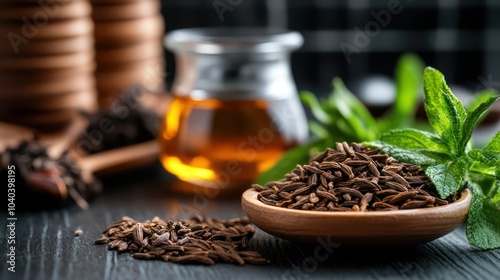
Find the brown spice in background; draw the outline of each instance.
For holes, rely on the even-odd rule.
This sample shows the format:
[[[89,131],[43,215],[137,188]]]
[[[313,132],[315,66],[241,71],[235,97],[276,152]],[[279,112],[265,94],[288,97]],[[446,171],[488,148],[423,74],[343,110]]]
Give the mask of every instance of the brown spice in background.
[[[163,220],[157,217],[143,222],[139,222],[129,217],[123,217],[121,221],[112,224],[103,231],[104,235],[94,241],[94,244],[108,244],[108,249],[131,253],[134,258],[143,259],[156,259],[180,263],[194,263],[212,265],[218,262],[232,263],[242,265],[246,263],[255,264],[266,264],[270,262],[257,252],[248,250],[248,242],[255,232],[247,217],[227,220],[209,219],[200,216],[178,221],[168,220]]]
[[[344,142],[336,144],[336,151],[330,148],[311,159],[309,165],[299,165],[291,172],[285,175],[285,179],[268,183],[263,187],[256,184],[251,187],[259,192],[258,199],[265,204],[273,206],[295,209],[323,211],[381,211],[422,208],[445,205],[458,199],[456,192],[445,200],[440,198],[433,184],[418,165],[398,162],[388,155],[379,153],[381,149],[372,149],[356,143],[348,144]]]
[[[88,207],[87,201],[102,191],[102,187],[101,182],[92,176],[85,176],[75,160],[68,152],[63,153],[60,157],[56,159],[49,157],[46,147],[36,140],[25,140],[16,147],[8,148],[0,154],[0,177],[7,178],[8,166],[15,166],[16,180],[16,204],[18,209],[26,210],[29,209],[45,209],[60,206],[64,204],[75,202],[82,208]]]
[[[149,94],[144,86],[140,85],[133,85],[126,90],[113,101],[110,108],[91,114],[87,114],[89,124],[85,132],[81,136],[78,143],[89,143],[88,138],[97,133],[103,135],[98,140],[94,139],[87,145],[82,145],[78,147],[85,153],[92,154],[113,149],[127,146],[155,139],[158,130],[160,126],[160,117],[149,108],[144,107],[140,101],[142,95]]]

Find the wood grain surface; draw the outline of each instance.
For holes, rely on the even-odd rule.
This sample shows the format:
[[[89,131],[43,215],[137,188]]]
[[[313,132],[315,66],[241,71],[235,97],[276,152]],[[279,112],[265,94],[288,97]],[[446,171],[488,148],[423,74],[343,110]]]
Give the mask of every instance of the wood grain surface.
[[[136,260],[127,254],[118,254],[101,245],[93,245],[93,241],[107,225],[127,215],[141,221],[158,216],[164,218],[177,216],[184,218],[196,213],[204,214],[209,217],[233,218],[243,215],[239,197],[221,197],[212,192],[195,196],[181,195],[172,192],[180,183],[165,173],[158,163],[147,167],[114,177],[104,178],[104,192],[92,201],[88,210],[80,210],[76,206],[35,212],[16,212],[16,273],[8,272],[6,260],[7,242],[6,211],[1,211],[2,224],[0,250],[0,279],[166,279],[455,279],[500,279],[500,250],[482,251],[468,245],[463,226],[444,237],[424,245],[395,248],[387,247],[375,249],[351,249],[328,245],[328,239],[314,245],[306,245],[281,240],[259,230],[250,243],[252,248],[271,260],[271,264],[266,266],[217,264],[213,266],[193,265],[182,265],[157,261]],[[80,237],[73,234],[78,228],[84,232]],[[31,198],[17,197],[18,200]]]

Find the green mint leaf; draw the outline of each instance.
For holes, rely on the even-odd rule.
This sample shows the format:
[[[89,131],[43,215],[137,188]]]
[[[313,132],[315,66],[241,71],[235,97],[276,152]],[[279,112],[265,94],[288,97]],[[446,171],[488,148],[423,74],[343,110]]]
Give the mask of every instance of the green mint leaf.
[[[412,123],[418,103],[421,91],[422,83],[422,74],[424,67],[423,61],[416,55],[412,53],[406,53],[399,58],[396,67],[395,74],[396,94],[394,104],[390,112],[381,119],[386,125],[385,130],[407,126]]]
[[[430,67],[426,67],[424,73],[424,90],[425,98],[424,103],[426,112],[430,123],[436,132],[447,144],[451,152],[460,156],[464,151],[460,150],[462,135],[462,128],[467,114],[463,106],[462,102],[455,97],[447,85],[444,77],[442,73],[435,69]]]
[[[370,147],[376,147],[381,148],[381,152],[389,155],[401,162],[405,162],[424,166],[433,165],[437,164],[441,162],[423,153],[423,150],[411,150],[395,146],[393,146],[381,141],[375,141],[371,142],[364,142],[363,144]]]
[[[482,97],[482,102],[476,102],[470,109],[463,124],[461,142],[460,141],[459,151],[465,151],[466,147],[470,140],[475,127],[478,123],[484,116],[487,111],[491,106],[494,103],[499,99],[500,99],[500,95],[492,95],[487,98]]]
[[[483,90],[479,92],[474,95],[474,99],[467,105],[466,110],[469,113],[475,110],[483,103],[490,99],[491,97],[498,96],[498,92],[491,90],[487,89],[489,90]]]
[[[431,180],[434,184],[440,196],[444,199],[453,193],[459,190],[462,185],[465,176],[467,165],[466,161],[462,158],[458,158],[450,162],[442,164],[432,165],[428,167],[425,171],[426,174]]]
[[[499,153],[500,155],[500,130],[490,141],[488,144],[487,143],[483,149],[483,151],[493,153]]]
[[[473,194],[467,222],[466,232],[468,240],[470,244],[482,249],[491,249],[500,248],[500,209],[482,193],[481,186],[473,182],[469,182],[469,188]]]
[[[410,128],[404,129],[397,129],[391,130],[385,133],[381,136],[380,140],[393,146],[409,149],[426,149],[438,151],[447,151],[447,147],[438,136],[433,133],[431,133]]]
[[[319,138],[324,139],[329,138],[330,136],[330,131],[328,131],[328,129],[324,128],[326,127],[320,124],[321,123],[316,122],[312,121],[314,122],[309,122],[309,129],[313,134]]]
[[[423,155],[429,157],[435,160],[437,164],[438,163],[444,163],[453,160],[452,156],[448,153],[443,151],[438,151],[422,149],[417,151]]]
[[[264,185],[269,182],[279,180],[283,178],[285,174],[289,172],[295,168],[297,164],[308,164],[310,157],[310,151],[313,149],[317,149],[321,151],[325,149],[332,144],[322,139],[311,141],[301,146],[296,147],[289,150],[284,154],[272,168],[267,171],[260,174],[255,183],[262,185]]]
[[[472,150],[468,152],[468,156],[472,159],[476,161],[482,162],[486,162],[487,160],[485,156],[483,155],[483,151],[481,150],[479,150],[475,149],[477,150]]]
[[[378,126],[376,121],[368,110],[361,101],[348,90],[343,82],[340,78],[334,78],[333,81],[334,92],[330,97],[329,101],[331,105],[335,107],[351,129],[360,141],[367,140],[367,141],[374,140],[379,136]]]
[[[320,103],[314,94],[310,92],[306,91],[301,91],[299,94],[301,100],[303,104],[307,105],[310,108],[313,115],[318,121],[324,124],[330,124],[334,121],[328,113],[324,111],[323,107],[320,104]]]
[[[500,179],[497,178],[495,181],[495,185],[491,192],[492,200],[492,201],[495,205],[498,210],[500,210]]]
[[[486,162],[492,164],[499,164],[500,162],[500,153],[494,153],[485,151],[481,152],[481,153],[483,157],[483,162]]]

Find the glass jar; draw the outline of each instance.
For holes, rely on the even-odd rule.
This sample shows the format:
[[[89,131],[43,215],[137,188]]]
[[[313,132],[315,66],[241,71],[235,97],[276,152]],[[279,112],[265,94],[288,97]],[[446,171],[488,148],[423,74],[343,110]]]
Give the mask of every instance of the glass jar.
[[[165,45],[176,55],[176,72],[172,88],[173,100],[165,116],[159,136],[160,148],[160,160],[165,168],[180,179],[200,186],[221,188],[238,186],[247,187],[262,172],[273,166],[285,150],[305,142],[308,136],[306,118],[298,97],[290,66],[290,52],[303,44],[303,38],[298,32],[254,28],[250,29],[225,28],[193,28],[173,31],[165,36]]]

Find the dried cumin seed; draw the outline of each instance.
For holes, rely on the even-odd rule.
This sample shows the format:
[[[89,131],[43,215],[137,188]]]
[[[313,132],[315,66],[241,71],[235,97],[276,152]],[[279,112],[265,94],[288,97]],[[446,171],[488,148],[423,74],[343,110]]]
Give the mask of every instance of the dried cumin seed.
[[[357,190],[351,188],[345,187],[338,187],[334,189],[336,190],[335,191],[339,193],[346,193],[350,195],[355,197],[362,198],[363,196],[363,194]]]
[[[228,253],[224,252],[217,252],[218,256],[219,257],[225,259],[223,260],[229,263],[236,263],[240,265],[242,265],[246,262],[235,252]]]
[[[353,211],[358,212],[360,211],[360,208],[358,204],[354,205],[353,204],[352,209]]]
[[[130,244],[128,248],[129,251],[134,252],[138,251],[139,250],[139,246],[138,248],[137,244]]]
[[[317,173],[315,173],[311,175],[308,181],[308,185],[316,185],[317,183],[318,177]]]
[[[308,171],[314,173],[318,173],[322,174],[320,173],[325,172],[321,170],[316,167],[309,165],[304,165],[303,168]]]
[[[176,232],[174,231],[176,230],[172,230],[171,233],[170,239],[172,242],[176,242],[178,241],[178,237]]]
[[[349,166],[342,163],[339,163],[340,169],[347,175],[349,179],[353,179],[355,177],[354,173],[353,173],[351,168]]]
[[[350,201],[352,198],[350,194],[346,193],[345,192],[342,196],[342,198],[346,201]]]
[[[369,204],[373,198],[373,193],[366,193],[361,200],[360,205],[360,211],[365,211]]]
[[[284,200],[280,202],[277,202],[275,205],[278,207],[285,207],[285,208],[287,207],[293,202],[292,199],[286,199],[288,200]]]
[[[132,256],[137,259],[142,259],[146,260],[155,259],[156,257],[156,255],[149,253],[133,253]]]
[[[362,144],[356,143],[352,142],[354,143],[351,143],[352,148],[356,151],[354,152],[361,152],[364,147]]]
[[[342,207],[351,208],[355,205],[358,205],[358,202],[356,201],[352,201],[353,200],[349,201],[346,201],[340,204],[339,203],[339,207]]]
[[[320,166],[320,163],[316,161],[310,161],[310,165],[317,168]]]
[[[143,239],[143,226],[139,223],[137,223],[133,232],[133,238],[135,243],[138,244],[142,244]]]
[[[282,198],[283,199],[287,200],[290,195],[290,193],[286,192],[281,192],[277,194],[279,195],[278,196]]]
[[[370,158],[374,161],[385,164],[386,161],[389,156],[385,154],[377,154],[373,155],[370,155]]]
[[[378,170],[376,165],[374,164],[376,163],[370,162],[368,165],[368,167],[370,171],[374,176],[378,177],[380,176],[380,172]]]
[[[179,263],[199,263],[201,264],[212,265],[216,263],[210,258],[205,256],[199,255],[186,255],[184,256],[180,256],[176,257],[172,256],[167,258],[167,260],[172,262]]]
[[[393,196],[390,200],[389,203],[391,204],[395,204],[400,202],[405,201],[416,196],[418,193],[418,191],[410,191],[406,192],[403,192]],[[387,197],[392,197],[390,196],[389,196]]]
[[[127,250],[129,246],[127,242],[123,241],[120,241],[119,246],[118,244],[117,250],[119,253],[124,252]]]
[[[267,196],[275,193],[276,192],[272,189],[266,189],[268,190],[261,191],[260,194],[264,196]]]
[[[306,186],[306,183],[302,182],[294,182],[283,186],[280,188],[279,189],[280,192],[288,192],[293,191],[299,188]]]
[[[182,228],[184,229],[179,229],[177,232],[178,235],[184,235],[191,232],[192,231],[188,228]]]
[[[431,196],[427,196],[417,195],[413,198],[416,200],[424,200],[428,202],[428,204],[432,204],[432,206],[435,202],[435,197]]]
[[[336,180],[336,177],[330,173],[328,172],[323,172],[321,175],[322,178],[323,176],[326,180],[330,181],[332,181]]]
[[[390,195],[396,195],[400,193],[401,192],[393,189],[383,189],[385,190],[378,191],[374,194],[377,194],[375,195],[382,198]]]
[[[385,166],[384,166],[382,170],[386,172],[398,172],[402,170],[403,168],[403,166],[401,165],[387,165]]]
[[[419,194],[422,195],[427,196],[431,196],[429,193],[422,189],[418,189]]]
[[[385,186],[389,187],[390,188],[401,192],[405,192],[408,191],[408,188],[401,184],[396,182],[391,181],[387,181],[386,183],[385,181]]]
[[[109,235],[114,235],[116,233],[122,231],[118,228],[114,227],[115,228],[111,228],[108,230],[103,232]]]
[[[342,143],[338,142],[336,144],[336,150],[341,153],[346,154],[346,152]]]
[[[320,176],[320,180],[321,186],[325,188],[325,189],[328,188],[328,183],[327,179],[323,176]]]
[[[365,170],[367,170],[367,166],[359,166],[357,167],[353,167],[352,170],[354,174],[360,174],[356,176],[360,177],[366,177],[366,173]]]
[[[336,207],[327,209],[330,211],[337,212],[343,212],[352,210],[352,208],[348,207]]]
[[[388,171],[385,173],[392,177],[398,183],[402,185],[407,188],[411,188],[408,182],[400,175],[396,173],[391,171]]]
[[[355,156],[356,158],[355,152],[346,142],[342,142],[342,145],[344,149],[349,156],[354,158]]]
[[[313,161],[320,162],[327,157],[332,150],[333,149],[329,148],[327,149],[323,152],[316,155],[312,158],[311,159],[310,161]]]
[[[446,205],[450,203],[446,200],[439,198],[436,197],[435,200],[435,204],[440,205]]]
[[[358,185],[362,187],[368,188],[374,191],[379,190],[381,190],[381,187],[376,184],[376,183],[371,181],[367,179],[361,178],[354,178],[352,181],[352,183]]]
[[[288,198],[292,198],[297,196],[298,195],[303,194],[307,192],[311,189],[312,185],[309,185],[302,187],[295,190],[290,194]]]
[[[333,202],[329,202],[326,207],[327,207],[328,210],[332,210],[337,207]]]
[[[320,199],[319,198],[315,193],[310,193],[309,201],[313,204],[314,204],[318,203]]]
[[[102,233],[106,233],[113,229],[114,230],[120,230],[117,228],[125,223],[123,222],[116,222],[112,224],[107,227],[106,227]]]
[[[345,161],[343,160],[347,159],[347,155],[340,152],[336,152],[328,156],[324,159],[324,163],[329,163],[336,164],[334,163]],[[334,168],[338,168],[340,167],[336,167]]]
[[[96,245],[100,245],[105,244],[109,242],[109,238],[105,236],[99,238],[95,240],[94,239],[94,244]]]
[[[285,173],[285,177],[287,180],[291,180],[295,178],[300,178],[299,176],[294,173],[287,173],[286,175]]]
[[[389,202],[397,195],[390,195],[385,197],[384,197],[381,202],[390,204]]]
[[[393,210],[397,210],[398,208],[398,207],[387,203],[381,202],[374,202],[372,205],[373,208],[385,208]]]
[[[411,173],[416,172],[420,170],[420,166],[418,165],[408,164],[404,164],[403,166],[406,172],[410,172]]]
[[[337,162],[333,161],[325,161],[320,164],[319,169],[323,170],[332,169],[340,169],[340,165]]]
[[[298,202],[288,205],[288,207],[286,208],[291,209],[297,209],[301,208],[304,203],[305,205],[305,202],[299,203],[301,202]]]
[[[259,193],[257,197],[259,198],[257,199],[265,204],[273,206],[276,204],[276,201],[271,200],[263,196]]]
[[[185,250],[183,246],[180,246],[176,244],[172,244],[168,245],[161,245],[160,248],[161,248],[168,252],[171,251],[175,251],[184,252]]]
[[[358,159],[366,161],[366,165],[368,165],[370,162],[376,165],[376,163],[369,155],[359,152],[355,152],[356,156]]]
[[[189,242],[190,242],[190,238],[187,236],[177,241],[177,244],[181,246]]]
[[[429,201],[425,200],[411,200],[406,202],[402,205],[401,205],[400,209],[410,209],[421,208],[429,204]]]
[[[314,208],[314,204],[310,203],[306,203],[302,205],[301,208],[303,210],[309,210]]]
[[[330,192],[321,191],[317,190],[316,192],[317,196],[331,200],[335,202],[338,202],[339,199],[333,194],[329,193]]]

